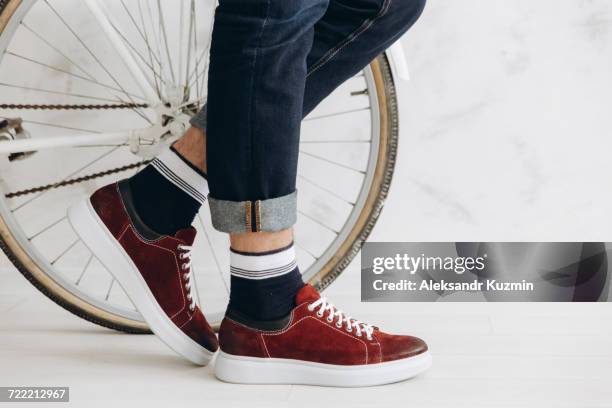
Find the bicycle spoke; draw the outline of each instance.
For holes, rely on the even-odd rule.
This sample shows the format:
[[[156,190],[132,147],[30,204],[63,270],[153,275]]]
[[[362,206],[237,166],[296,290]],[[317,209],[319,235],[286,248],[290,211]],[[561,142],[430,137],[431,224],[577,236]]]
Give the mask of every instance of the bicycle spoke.
[[[167,35],[166,27],[165,22],[161,8],[161,4],[160,0],[157,0],[158,11],[158,15],[160,27],[161,37],[163,39],[165,46],[165,50],[168,61],[168,63],[170,70],[172,80],[175,85],[176,83],[176,79],[172,62],[172,59],[170,53]]]
[[[110,21],[108,22],[111,26],[120,37],[123,41],[133,52],[145,65],[148,69],[149,68],[154,76],[158,75],[153,66],[153,65],[148,62],[140,53],[136,48],[118,28],[118,27]],[[163,84],[165,81],[160,76],[160,80]]]
[[[153,67],[153,56],[157,62],[160,69],[159,78],[162,79],[162,70],[161,63],[156,55],[151,48],[144,18],[144,14],[142,10],[142,1],[140,0],[138,2],[138,6],[141,23],[143,28],[144,40],[146,44],[151,64]],[[159,98],[162,99],[162,95],[160,85],[157,80],[158,76],[154,74],[154,79],[157,93]]]
[[[189,82],[189,87],[195,84],[198,89],[198,94],[203,92],[203,88],[206,81],[206,78],[208,74],[208,64],[205,64],[201,71],[194,70],[190,76],[192,77],[197,71],[197,74],[195,78]],[[200,56],[200,63],[207,55],[208,50],[204,50]],[[197,84],[200,83],[200,85]],[[201,82],[200,80],[201,77]]]
[[[194,49],[194,53],[197,53],[198,48],[198,44],[197,39],[198,38],[197,31],[197,22],[195,18],[195,2],[192,2],[193,6],[194,17],[193,18],[193,31]],[[197,100],[201,100],[201,96],[198,82],[196,82],[196,96]],[[195,64],[195,68],[194,72],[198,72],[199,62],[196,57]],[[186,81],[188,85],[187,85],[189,88],[190,76],[191,75],[188,75],[188,79]]]
[[[33,235],[27,238],[29,242],[30,241],[31,241],[45,232],[51,229],[62,222],[63,221],[67,220],[67,216],[64,216],[50,224],[39,231],[37,232]]]
[[[93,253],[92,255],[91,253],[90,255],[81,272],[81,273],[78,278],[75,282],[75,284],[77,287],[80,283],[86,272],[94,257]]]
[[[71,244],[63,251],[52,261],[51,260],[50,264],[53,265],[60,259],[70,251],[80,240],[78,237],[72,244]]]
[[[142,21],[143,26],[141,31],[141,29],[132,15],[125,3],[124,0],[120,0],[123,7],[133,24],[136,30],[137,30],[141,37],[144,41],[149,51],[152,51],[150,47],[149,41],[148,41],[145,28],[144,25],[144,21]],[[157,57],[156,55],[155,57],[155,62],[159,63],[157,65],[161,64],[161,63]],[[151,65],[153,66],[153,61],[151,61]],[[140,6],[140,0],[139,2],[139,8]],[[141,16],[142,18],[142,14],[141,12]],[[153,55],[151,55],[152,59]]]
[[[64,54],[61,50],[54,46],[47,40],[42,36],[29,27],[25,22],[21,22],[21,25],[29,31],[50,48],[60,55],[72,65],[90,78],[90,79],[95,80],[93,76],[70,58]]]
[[[131,48],[134,53],[145,65],[146,67],[150,69],[154,77],[158,77],[162,83],[166,82],[159,75],[154,68],[152,64],[147,61],[140,53],[136,48],[115,25],[111,22],[111,26],[117,33],[126,44],[130,48]]]
[[[89,133],[94,134],[99,134],[103,132],[86,129],[61,125],[45,122],[29,120],[24,119],[23,122],[25,123],[29,123],[37,125],[51,127],[77,131]]]
[[[304,119],[305,122],[311,121],[328,118],[339,116],[347,114],[360,112],[369,111],[372,109],[368,107],[366,108],[362,108],[344,111],[336,113],[317,116],[311,117]]]
[[[87,95],[71,93],[44,89],[4,83],[0,82],[0,86],[30,91],[67,96],[101,101],[110,102],[121,102],[121,99],[110,99]]]
[[[305,252],[315,260],[315,261],[319,259],[320,258],[309,250],[304,247],[305,246],[300,245],[298,241],[294,241],[294,245],[299,248]]]
[[[185,2],[183,0],[179,0],[179,33],[178,37],[179,41],[178,46],[178,79],[176,85],[178,89],[182,86],[183,76],[183,64],[186,62],[183,60],[184,44],[184,34],[185,28],[184,20],[185,16],[184,9]]]
[[[300,210],[298,210],[298,213],[304,216],[317,224],[325,229],[330,231],[337,235],[341,232],[322,223],[322,222]]]
[[[189,87],[198,82],[198,78],[202,76],[205,72],[200,72],[197,68],[207,54],[207,50],[203,50],[200,54],[196,61],[194,70],[191,71],[189,75],[187,80],[188,84]],[[194,79],[194,75],[196,75],[195,77]]]
[[[207,82],[209,63],[208,62],[204,64],[204,66],[202,70],[205,74],[201,82],[200,87],[200,94],[204,95],[204,87],[206,82]],[[208,38],[208,42],[206,47],[207,53],[209,53],[211,46],[212,42],[212,38],[213,28],[214,26],[211,22],[207,38]],[[211,13],[215,14],[214,13],[215,7],[215,2],[211,2]]]
[[[300,150],[300,153],[305,155],[334,165],[360,174],[365,174],[365,172],[361,170],[353,168],[344,164],[340,163],[334,161],[314,154]]]
[[[157,50],[156,54],[159,59],[160,75],[161,78],[164,78],[164,72],[162,63],[163,55],[161,49],[161,39],[155,27],[152,8],[151,7],[151,2],[146,0],[147,11],[149,18],[151,22],[151,29],[154,43],[155,43]]]
[[[21,55],[11,51],[6,51],[5,53],[14,57],[33,63],[64,74],[98,85],[104,88],[119,92],[123,92],[122,90],[102,83],[74,73],[52,65]],[[146,101],[143,97],[137,95],[131,94],[127,94],[141,100]]]
[[[346,203],[353,206],[355,205],[355,202],[347,199],[341,196],[337,193],[320,185],[309,179],[301,175],[298,175],[298,179],[299,178],[303,180],[321,190]]]
[[[200,78],[207,75],[208,71],[208,64],[205,64],[200,72],[199,68],[199,64],[203,62],[204,58],[207,57],[208,53],[210,49],[210,40],[207,47],[203,49],[199,56],[196,60],[196,66],[194,70],[190,73],[189,78],[189,87],[195,82],[197,87]],[[212,25],[211,30],[209,35],[212,34]],[[202,78],[202,85],[204,82],[204,78]],[[195,74],[195,79],[194,77]]]
[[[105,301],[108,301],[110,294],[115,282],[115,278],[113,276],[111,279],[111,282],[105,296]]]
[[[187,88],[187,84],[188,82],[187,78],[189,74],[190,70],[191,60],[191,50],[192,40],[195,33],[193,33],[194,22],[195,12],[195,4],[194,0],[191,0],[190,5],[190,12],[189,23],[188,34],[187,55],[186,59],[185,78],[185,83],[184,87]]]
[[[52,11],[63,24],[77,40],[87,52],[101,68],[121,90],[128,98],[131,102],[135,103],[134,102],[129,93],[124,89],[116,78],[112,74],[108,69],[100,60],[96,55],[85,43],[76,33],[74,30],[66,21],[50,4],[48,0],[44,0],[45,3]],[[152,125],[153,123],[145,116],[147,115],[142,114],[141,117]],[[140,98],[144,100],[146,98]],[[138,111],[135,108],[134,111]]]
[[[106,67],[84,42],[78,35],[75,31],[51,4],[47,0],[43,0],[46,5],[72,35],[87,52],[106,74],[125,92],[121,86],[117,82],[113,75],[110,73]]]

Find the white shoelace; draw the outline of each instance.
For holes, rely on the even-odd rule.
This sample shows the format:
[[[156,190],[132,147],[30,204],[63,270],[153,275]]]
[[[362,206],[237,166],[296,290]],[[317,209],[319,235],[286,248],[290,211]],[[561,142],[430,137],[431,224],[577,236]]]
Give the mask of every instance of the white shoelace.
[[[340,329],[344,326],[346,331],[350,333],[355,329],[357,337],[362,337],[362,333],[365,333],[368,340],[372,340],[372,334],[374,330],[374,327],[370,325],[345,315],[342,311],[335,308],[325,297],[320,297],[319,299],[308,306],[308,310],[312,312],[318,307],[317,315],[320,319],[324,317],[325,312],[329,312],[326,319],[328,323],[332,323],[337,317],[336,327]]]
[[[187,291],[187,299],[191,302],[189,307],[192,312],[195,310],[196,305],[196,301],[192,294],[192,272],[191,265],[192,261],[191,257],[192,253],[192,246],[182,245],[178,245],[177,249],[182,251],[179,257],[183,262],[181,266],[183,279],[185,282],[185,288]]]

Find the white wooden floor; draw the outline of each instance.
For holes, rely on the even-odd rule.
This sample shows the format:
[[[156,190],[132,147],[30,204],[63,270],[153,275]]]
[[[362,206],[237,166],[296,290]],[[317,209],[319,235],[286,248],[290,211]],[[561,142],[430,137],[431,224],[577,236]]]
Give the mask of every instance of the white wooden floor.
[[[70,386],[72,406],[165,407],[170,402],[180,401],[189,406],[204,406],[211,403],[221,403],[225,406],[330,406],[499,407],[564,407],[581,408],[612,407],[612,304],[504,304],[480,303],[450,304],[361,304],[358,297],[359,277],[354,265],[327,294],[340,306],[354,315],[387,329],[421,336],[429,342],[434,358],[434,368],[425,376],[403,383],[388,386],[362,389],[340,389],[298,386],[238,386],[221,383],[213,377],[210,368],[193,367],[176,356],[153,336],[124,335],[96,327],[72,316],[41,296],[15,271],[0,272],[0,385],[47,385]]]

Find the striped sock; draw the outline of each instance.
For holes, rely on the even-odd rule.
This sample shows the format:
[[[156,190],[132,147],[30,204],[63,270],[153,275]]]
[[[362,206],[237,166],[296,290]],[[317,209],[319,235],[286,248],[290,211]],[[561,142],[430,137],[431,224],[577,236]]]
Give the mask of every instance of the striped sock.
[[[206,200],[208,192],[208,183],[206,179],[206,175],[181,156],[173,147],[163,151],[149,164],[169,181],[201,204]]]
[[[304,284],[296,262],[295,250],[293,244],[289,246],[275,251],[263,253],[249,253],[239,252],[231,249],[230,269],[231,273],[231,284],[230,299],[228,309],[258,321],[267,321],[279,319],[288,315],[295,305],[295,296]]]
[[[149,165],[128,180],[133,194],[136,211],[148,227],[161,234],[172,235],[178,231],[191,225],[201,206],[206,199],[208,192],[208,185],[205,174],[181,156],[174,148],[164,149]]]

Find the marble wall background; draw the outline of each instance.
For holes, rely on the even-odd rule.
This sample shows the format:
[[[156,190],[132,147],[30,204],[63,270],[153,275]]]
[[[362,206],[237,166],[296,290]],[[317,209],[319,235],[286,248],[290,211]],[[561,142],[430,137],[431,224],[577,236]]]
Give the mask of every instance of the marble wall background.
[[[413,80],[402,87],[402,134],[399,160],[390,198],[371,240],[391,241],[532,240],[553,241],[610,240],[612,236],[612,45],[612,3],[605,0],[430,0],[422,18],[404,40]]]

